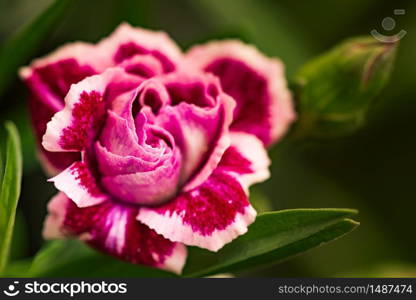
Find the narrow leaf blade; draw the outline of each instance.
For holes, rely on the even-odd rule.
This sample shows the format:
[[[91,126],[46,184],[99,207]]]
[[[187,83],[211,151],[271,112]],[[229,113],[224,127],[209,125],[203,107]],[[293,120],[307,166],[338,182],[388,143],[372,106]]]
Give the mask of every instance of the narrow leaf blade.
[[[255,223],[250,226],[248,233],[240,237],[233,242],[227,245],[217,253],[210,252],[196,248],[191,248],[188,261],[183,274],[189,277],[197,277],[210,275],[222,272],[228,272],[283,260],[334,239],[354,229],[359,224],[347,218],[357,211],[344,209],[296,209],[260,214]]]
[[[18,200],[20,195],[22,171],[22,156],[19,135],[17,129],[13,123],[7,121],[6,126],[7,133],[8,135],[6,145],[6,162],[1,189],[0,198],[0,274],[1,274],[7,262],[11,243],[14,224]]]

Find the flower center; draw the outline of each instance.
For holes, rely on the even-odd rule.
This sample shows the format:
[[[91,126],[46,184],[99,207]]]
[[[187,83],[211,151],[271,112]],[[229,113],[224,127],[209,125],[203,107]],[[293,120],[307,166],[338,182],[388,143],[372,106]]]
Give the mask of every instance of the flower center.
[[[157,205],[169,200],[177,193],[180,169],[180,153],[175,147],[173,137],[165,130],[149,122],[146,114],[140,112],[133,118],[124,119],[113,113],[109,113],[106,123],[95,149],[101,178],[100,179],[101,185],[118,200],[132,204],[145,205]]]

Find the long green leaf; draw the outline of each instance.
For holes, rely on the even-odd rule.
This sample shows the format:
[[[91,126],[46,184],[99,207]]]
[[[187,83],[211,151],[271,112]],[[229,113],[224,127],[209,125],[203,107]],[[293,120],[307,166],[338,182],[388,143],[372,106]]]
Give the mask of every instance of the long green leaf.
[[[27,61],[35,50],[40,46],[44,39],[62,18],[67,10],[70,3],[75,1],[73,0],[55,0],[51,5],[32,22],[28,24],[20,31],[3,44],[0,49],[0,96],[4,90],[14,78],[18,67]]]
[[[17,205],[20,194],[22,171],[22,158],[20,142],[18,131],[13,123],[7,121],[6,128],[8,134],[6,146],[6,162],[1,189],[0,198],[0,274],[1,274],[8,260],[16,212]]]
[[[63,240],[51,242],[37,254],[26,276],[31,277],[124,277],[174,277],[177,275],[161,270],[122,262],[109,256],[100,254],[77,240]]]
[[[262,265],[266,263],[273,263],[290,257],[332,240],[354,229],[359,224],[346,217],[356,214],[356,210],[342,209],[296,209],[260,214],[255,223],[249,227],[248,233],[240,237],[233,242],[227,245],[217,253],[191,247],[187,264],[184,271],[184,276],[193,277],[206,276],[222,272],[229,272]]]

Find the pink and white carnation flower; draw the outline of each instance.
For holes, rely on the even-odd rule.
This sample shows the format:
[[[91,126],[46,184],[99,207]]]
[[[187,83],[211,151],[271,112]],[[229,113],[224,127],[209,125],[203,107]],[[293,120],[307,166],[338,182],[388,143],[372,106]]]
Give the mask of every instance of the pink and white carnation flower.
[[[295,117],[281,62],[264,56],[254,48],[237,41],[218,41],[194,47],[184,54],[166,34],[132,27],[123,23],[107,38],[96,44],[74,43],[64,46],[45,58],[37,59],[29,66],[22,69],[20,73],[30,91],[30,112],[42,162],[59,192],[50,202],[44,232],[46,238],[77,237],[99,250],[129,262],[157,267],[180,273],[185,263],[187,254],[186,246],[198,246],[215,252],[246,231],[248,226],[255,220],[256,212],[249,202],[248,191],[250,185],[269,178],[269,160],[266,149],[283,135]]]

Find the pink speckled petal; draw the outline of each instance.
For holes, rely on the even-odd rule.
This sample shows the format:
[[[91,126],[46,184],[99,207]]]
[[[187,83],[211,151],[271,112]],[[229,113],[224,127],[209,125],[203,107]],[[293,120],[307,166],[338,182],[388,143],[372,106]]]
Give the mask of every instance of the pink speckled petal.
[[[265,181],[270,177],[269,167],[271,162],[261,141],[256,137],[254,135],[241,132],[233,132],[231,135],[231,145],[224,154],[220,162],[218,167],[225,171],[235,175],[235,176],[240,182],[248,194],[248,188],[253,184]]]
[[[107,68],[107,63],[104,62],[106,54],[98,52],[94,45],[83,42],[73,42],[60,47],[50,54],[44,57],[36,59],[28,66],[22,67],[19,71],[20,78],[27,79],[34,75],[39,75],[45,84],[51,84],[51,90],[55,92],[65,92],[64,88],[69,89],[70,85],[69,79],[73,79],[78,76],[73,71],[72,67],[85,68],[84,70],[94,70],[95,72],[101,72]]]
[[[282,63],[277,59],[271,59],[264,56],[256,49],[239,41],[223,41],[213,42],[191,48],[186,57],[186,65],[191,65],[195,67],[214,74],[220,78],[223,90],[236,100],[237,104],[231,130],[247,132],[256,135],[266,145],[270,145],[279,139],[286,131],[295,118],[295,114],[290,93],[287,87]]]
[[[140,209],[137,219],[168,239],[191,246],[196,246],[213,251],[217,251],[232,240],[246,232],[248,227],[255,219],[256,213],[253,207],[249,204],[247,196],[239,181],[234,178],[230,173],[224,172],[219,169],[214,172],[204,183],[190,191],[181,194],[171,201],[158,207],[145,207]]]
[[[86,242],[93,247],[103,252],[129,262],[133,263],[146,265],[168,270],[180,274],[186,260],[187,252],[186,248],[183,244],[171,242],[155,232],[135,219],[137,213],[137,209],[129,206],[125,206],[110,201],[97,205],[85,208],[78,208],[65,194],[61,193],[54,197],[48,207],[49,213],[45,223],[44,234],[45,238],[58,238],[68,236],[75,236]]]
[[[66,45],[60,48],[53,53],[45,57],[35,60],[27,67],[21,68],[19,74],[24,81],[30,92],[29,103],[29,110],[36,140],[39,146],[42,165],[48,174],[52,175],[66,168],[73,162],[79,158],[79,155],[70,153],[54,153],[47,151],[41,146],[42,138],[46,130],[46,125],[53,116],[53,115],[64,107],[64,98],[68,91],[71,85],[80,81],[89,76],[96,74],[95,64],[97,55],[92,56],[92,52],[91,45],[79,42]]]
[[[53,182],[56,188],[67,195],[80,207],[92,206],[106,201],[109,199],[108,195],[103,192],[98,185],[86,162],[79,161],[74,163],[69,167],[53,178],[49,179],[49,181]]]
[[[117,96],[135,88],[141,81],[135,76],[129,75],[119,68],[109,69],[102,74],[89,77],[74,85],[72,85],[65,99],[65,105],[64,109],[55,114],[51,121],[48,123],[46,132],[43,138],[42,144],[46,150],[50,151],[63,152],[67,151],[77,152],[82,150],[91,144],[96,134],[103,124],[105,117],[106,108]]]

